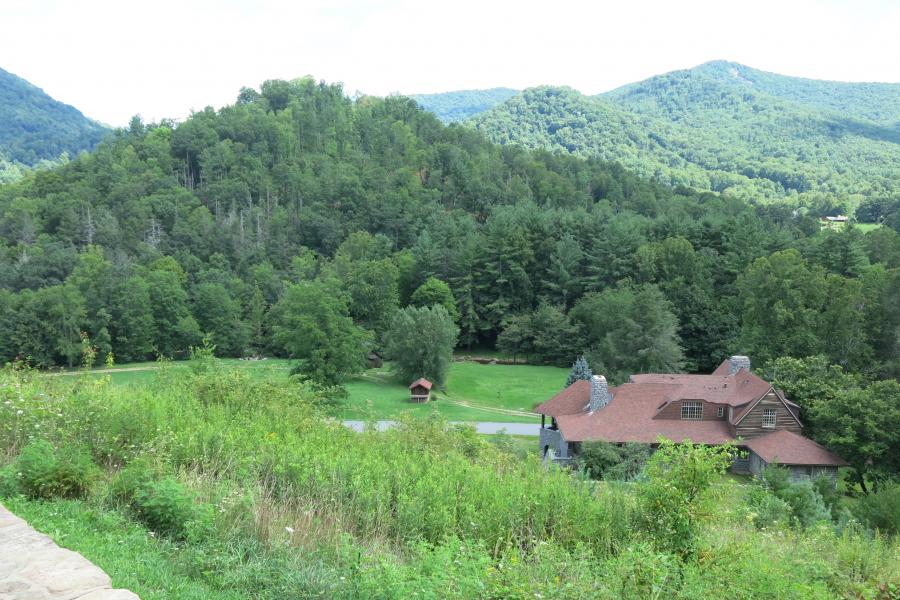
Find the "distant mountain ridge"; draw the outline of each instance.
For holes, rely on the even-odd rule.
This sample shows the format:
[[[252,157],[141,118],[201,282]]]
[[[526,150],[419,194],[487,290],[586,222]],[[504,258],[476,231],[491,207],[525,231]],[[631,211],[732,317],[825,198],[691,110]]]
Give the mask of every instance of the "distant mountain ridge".
[[[0,68],[0,182],[17,177],[23,167],[33,167],[44,161],[57,161],[63,153],[74,155],[82,151],[92,149],[108,131],[106,127],[86,117],[74,107],[55,100],[40,89],[22,78]]]
[[[750,89],[812,108],[839,112],[847,116],[870,120],[883,125],[900,126],[900,83],[865,82],[861,83],[820,80],[782,75],[754,69],[738,63],[726,61],[712,61],[698,66],[695,70],[725,83],[740,83]],[[606,93],[614,97],[622,88]]]
[[[410,95],[421,107],[433,113],[444,123],[458,122],[490,109],[517,94],[518,90],[507,88],[500,87],[484,90],[463,90],[443,93]]]
[[[465,121],[496,142],[612,160],[665,184],[726,192],[736,196],[758,200],[785,199],[855,205],[865,198],[892,197],[900,192],[900,84],[826,82],[771,74],[735,63],[716,61],[690,69],[665,73],[591,98],[569,88],[543,86],[526,90]]]

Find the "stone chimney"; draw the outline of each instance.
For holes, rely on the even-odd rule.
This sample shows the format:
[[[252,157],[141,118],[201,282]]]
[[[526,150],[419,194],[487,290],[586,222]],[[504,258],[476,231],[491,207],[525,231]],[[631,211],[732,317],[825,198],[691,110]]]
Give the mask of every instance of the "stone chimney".
[[[729,375],[733,375],[739,370],[743,368],[749,371],[751,366],[751,360],[746,356],[736,355],[729,358]]]
[[[589,411],[592,412],[607,405],[611,399],[606,378],[601,375],[593,375],[590,380],[590,392]]]

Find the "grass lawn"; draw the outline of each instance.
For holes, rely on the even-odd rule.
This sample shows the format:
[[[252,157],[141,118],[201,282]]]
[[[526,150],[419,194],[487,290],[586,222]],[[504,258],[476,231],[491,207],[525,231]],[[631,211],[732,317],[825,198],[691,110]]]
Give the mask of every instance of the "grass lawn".
[[[454,362],[451,366],[447,390],[433,395],[436,400],[426,404],[409,403],[408,383],[395,380],[387,365],[379,369],[371,369],[345,384],[350,396],[332,411],[336,417],[344,419],[392,419],[405,412],[418,416],[426,416],[435,411],[448,420],[468,421],[535,422],[536,417],[528,414],[536,404],[548,399],[562,389],[568,370],[563,368],[529,365],[484,365],[473,362]],[[116,365],[110,369],[100,368],[94,371],[99,375],[109,376],[115,385],[143,385],[153,380],[161,366],[157,361]],[[249,371],[255,378],[287,378],[295,361],[285,359],[268,359],[264,361],[246,361],[235,359],[221,359],[222,366]],[[177,370],[189,369],[188,361],[162,363],[162,368]]]
[[[448,420],[515,422],[535,422],[536,416],[521,413],[530,412],[533,406],[549,398],[562,389],[569,370],[555,367],[526,365],[485,365],[467,362],[454,362],[451,367],[446,391],[434,394],[435,400],[426,404],[410,404],[407,383],[394,380],[388,367],[370,370],[346,384],[350,396],[337,412],[337,416],[346,419],[391,419],[405,412],[422,417],[436,411]]]
[[[109,375],[115,385],[141,384],[151,381],[161,367],[176,370],[184,370],[189,368],[189,361],[175,361],[160,363],[153,361],[129,363],[114,366],[110,368],[100,367],[91,372],[98,374]],[[272,358],[262,361],[248,361],[231,358],[218,359],[225,368],[236,368],[248,371],[254,378],[274,377],[287,378],[295,361]],[[83,371],[72,370],[62,372],[68,374],[84,373]]]
[[[178,545],[166,539],[153,536],[144,528],[127,519],[120,513],[99,508],[78,500],[28,501],[21,496],[2,500],[5,506],[16,515],[24,519],[35,529],[50,536],[58,545],[80,553],[109,574],[115,587],[129,589],[145,600],[175,598],[186,600],[237,600],[243,597],[240,593],[210,587],[191,574]]]

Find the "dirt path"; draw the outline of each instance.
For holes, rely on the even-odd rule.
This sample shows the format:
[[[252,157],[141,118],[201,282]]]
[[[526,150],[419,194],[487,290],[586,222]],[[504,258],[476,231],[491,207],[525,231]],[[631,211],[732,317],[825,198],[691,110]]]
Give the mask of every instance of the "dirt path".
[[[498,414],[529,417],[539,417],[537,413],[513,409],[509,409],[478,404],[467,400],[456,400],[446,396],[442,396],[441,400],[451,404],[463,407],[481,410],[487,412]]]
[[[139,600],[138,596],[127,590],[113,589],[109,575],[77,553],[57,546],[51,538],[34,530],[24,521],[0,505],[0,599],[10,600]]]

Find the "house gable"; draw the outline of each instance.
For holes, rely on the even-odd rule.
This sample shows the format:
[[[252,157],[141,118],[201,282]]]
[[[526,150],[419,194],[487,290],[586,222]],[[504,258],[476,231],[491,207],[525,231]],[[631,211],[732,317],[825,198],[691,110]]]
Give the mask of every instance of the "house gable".
[[[773,387],[750,405],[733,424],[735,436],[747,439],[779,430],[785,430],[800,434],[802,425],[797,417],[787,404],[785,400]],[[772,423],[772,421],[764,422],[767,413],[774,412],[774,422],[772,426],[764,426]]]

